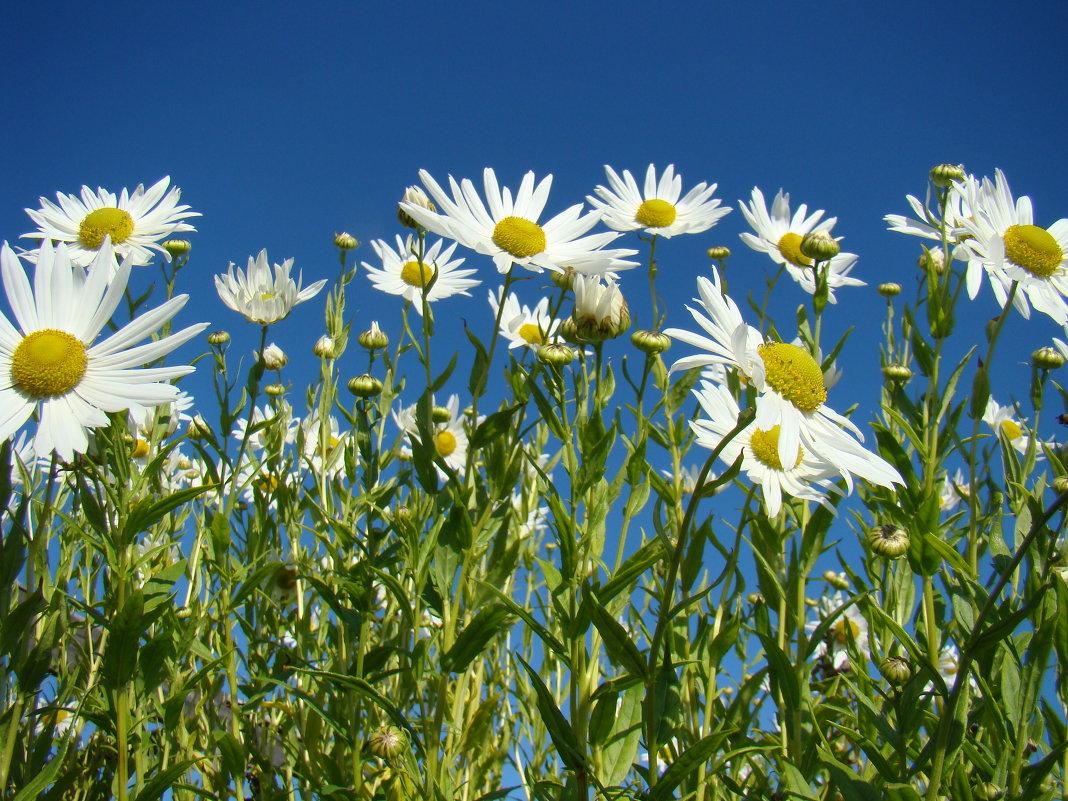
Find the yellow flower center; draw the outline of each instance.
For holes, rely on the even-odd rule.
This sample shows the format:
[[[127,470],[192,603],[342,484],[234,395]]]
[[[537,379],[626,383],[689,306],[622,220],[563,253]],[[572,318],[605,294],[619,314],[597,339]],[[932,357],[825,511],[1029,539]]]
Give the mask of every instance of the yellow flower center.
[[[1014,440],[1022,436],[1023,432],[1021,427],[1016,421],[1009,419],[1002,421],[1000,425],[1002,431],[1009,440]]]
[[[1046,279],[1052,276],[1064,259],[1064,253],[1058,242],[1046,229],[1033,225],[1012,225],[1005,231],[1004,238],[1006,256],[1012,262],[1036,277]]]
[[[789,401],[802,411],[812,413],[826,400],[827,394],[820,366],[807,351],[800,347],[792,344],[771,342],[761,345],[758,350],[765,367],[767,383]]]
[[[60,396],[72,390],[82,379],[87,367],[87,354],[84,344],[69,333],[53,329],[43,329],[27,335],[16,348],[12,358],[11,378],[25,394],[35,398]]]
[[[435,437],[435,446],[438,454],[444,458],[449,456],[456,450],[457,442],[455,435],[446,430],[437,433]]]
[[[260,299],[263,301],[267,301],[275,299],[277,296],[277,294],[264,292],[260,294]]]
[[[677,215],[677,209],[673,204],[658,198],[652,198],[644,201],[639,207],[635,215],[635,220],[647,228],[663,228],[672,225]]]
[[[541,328],[537,324],[531,323],[521,325],[518,331],[519,336],[523,338],[528,344],[545,344],[546,340]]]
[[[405,263],[402,267],[400,273],[401,279],[410,286],[419,287],[423,287],[429,284],[434,275],[434,269],[426,264],[414,259]]]
[[[858,624],[850,618],[843,616],[831,628],[832,635],[834,640],[841,645],[846,645],[850,636],[855,642],[860,634],[860,628]]]
[[[545,250],[547,242],[544,230],[536,223],[516,216],[507,216],[495,225],[492,237],[492,241],[504,251],[517,258],[526,258],[539,254]]]
[[[255,478],[251,483],[259,490],[265,494],[271,493],[278,489],[280,483],[278,477],[272,474],[267,474]]]
[[[116,244],[124,242],[132,233],[134,229],[134,222],[129,213],[124,210],[112,207],[105,207],[90,212],[81,222],[79,228],[79,240],[86,249],[95,250],[101,246],[106,235],[110,234],[112,243]]]
[[[775,470],[784,471],[778,454],[779,434],[780,428],[777,424],[769,430],[754,429],[750,441],[750,447],[755,458],[766,466]],[[797,460],[790,469],[795,468],[802,462],[803,452],[799,446]]]
[[[149,444],[145,439],[137,438],[134,443],[130,456],[135,459],[143,458],[148,455],[150,448]]]
[[[810,267],[813,263],[812,259],[804,255],[801,251],[800,247],[802,240],[802,236],[796,233],[788,232],[781,237],[778,243],[778,247],[782,256],[790,263],[799,267]]]

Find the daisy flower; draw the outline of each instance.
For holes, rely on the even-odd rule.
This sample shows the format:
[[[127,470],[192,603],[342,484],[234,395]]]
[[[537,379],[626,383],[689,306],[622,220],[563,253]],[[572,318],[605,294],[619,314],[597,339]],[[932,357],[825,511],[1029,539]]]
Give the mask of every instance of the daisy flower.
[[[152,251],[160,253],[167,262],[171,261],[171,255],[158,243],[172,234],[197,230],[182,220],[201,215],[191,211],[187,205],[178,205],[180,190],[173,187],[168,191],[170,177],[164,177],[146,191],[141,184],[131,194],[124,188],[118,196],[101,188],[94,192],[83,185],[80,197],[57,193],[58,205],[44,198],[39,198],[41,208],[37,210],[24,209],[40,230],[25,234],[23,238],[66,243],[71,264],[86,268],[95,258],[109,235],[113,253],[121,259],[130,259],[133,266],[148,264],[154,258]]]
[[[1013,298],[1014,305],[1025,318],[1029,318],[1031,306],[1053,318],[1060,325],[1068,324],[1068,303],[1064,297],[1068,292],[1068,219],[1061,218],[1047,229],[1035,225],[1031,200],[1026,195],[1014,200],[1003,171],[997,169],[994,181],[984,177],[981,182],[971,177],[957,188],[974,215],[962,221],[962,228],[968,236],[967,243],[970,252],[966,278],[969,295],[974,300],[985,273],[989,274],[993,291],[999,304],[1004,307],[1012,282],[1018,282],[1018,289]]]
[[[272,441],[277,441],[276,450],[280,451],[284,446],[293,444],[296,440],[298,430],[300,426],[300,420],[293,415],[291,406],[284,400],[278,408],[269,404],[253,408],[249,419],[238,419],[231,435],[240,442],[244,439],[246,430],[251,426],[256,429],[249,437],[249,448],[262,451],[272,447]],[[270,421],[267,425],[263,425],[266,421]]]
[[[588,341],[599,341],[619,336],[630,326],[631,318],[628,306],[615,280],[611,276],[589,275],[576,275],[573,288],[575,300],[572,316],[579,338]]]
[[[799,453],[808,453],[833,465],[846,481],[848,489],[852,491],[852,474],[875,484],[888,487],[903,481],[896,469],[860,444],[864,437],[853,423],[826,405],[827,391],[823,373],[817,361],[802,347],[788,343],[765,341],[759,331],[745,323],[735,303],[723,294],[718,270],[712,266],[713,280],[703,277],[698,278],[700,309],[687,307],[695,320],[708,336],[693,333],[680,329],[667,329],[666,334],[707,352],[677,360],[670,371],[721,364],[734,368],[757,391],[755,427],[767,433],[778,425],[778,455],[780,464],[795,464]]]
[[[546,270],[561,271],[567,266],[581,273],[598,273],[635,267],[638,263],[622,260],[626,256],[634,255],[636,250],[602,249],[622,234],[616,233],[585,234],[599,222],[600,215],[593,211],[582,214],[583,204],[576,204],[541,225],[538,221],[543,212],[551,186],[552,176],[548,176],[536,184],[533,172],[526,173],[514,198],[508,187],[499,187],[494,171],[486,167],[483,178],[486,201],[485,205],[472,182],[468,178],[458,183],[450,176],[451,198],[426,170],[420,170],[420,177],[436,204],[444,212],[439,214],[416,203],[402,201],[401,208],[422,226],[433,233],[450,238],[479,253],[492,257],[499,272],[507,273],[513,263],[535,272]]]
[[[301,290],[302,272],[295,281],[289,276],[294,259],[287,259],[281,264],[274,264],[272,269],[268,262],[267,252],[264,248],[255,258],[249,257],[247,270],[235,269],[235,264],[231,263],[227,274],[215,276],[215,285],[220,298],[226,306],[246,317],[249,321],[265,325],[285,319],[296,305],[314,297],[326,283],[325,278]]]
[[[816,654],[821,657],[829,654],[835,669],[839,671],[847,670],[850,666],[848,645],[851,640],[859,652],[863,655],[869,651],[868,622],[856,605],[851,602],[838,616],[826,632],[826,640],[818,647]],[[846,603],[845,598],[840,592],[836,592],[832,597],[821,597],[817,611],[817,619],[807,623],[805,627],[809,634],[813,633],[822,621],[828,619]]]
[[[1032,439],[1026,428],[1026,420],[1022,423],[1016,419],[1014,409],[1010,406],[1001,406],[990,397],[982,419],[997,435],[1003,435],[1009,442],[1015,450],[1022,454],[1026,454]],[[1037,459],[1044,459],[1040,446],[1037,452]]]
[[[459,294],[471,296],[467,290],[480,284],[479,280],[466,277],[475,274],[476,269],[458,269],[464,262],[463,258],[451,260],[456,247],[455,242],[442,252],[443,240],[438,240],[425,250],[421,262],[418,255],[418,241],[410,233],[403,241],[398,234],[396,238],[396,251],[383,240],[373,240],[369,243],[381,261],[382,267],[377,268],[363,261],[369,279],[377,289],[390,294],[399,295],[413,304],[416,311],[422,315],[422,294],[426,286],[426,299],[428,303]]]
[[[610,166],[604,165],[610,187],[598,185],[594,191],[598,197],[588,196],[587,201],[601,213],[602,219],[607,226],[618,231],[643,230],[647,233],[668,238],[678,234],[699,233],[708,230],[730,211],[730,207],[721,207],[721,200],[712,197],[718,185],[700,182],[682,197],[682,177],[674,174],[674,166],[669,164],[657,182],[655,165],[650,164],[646,173],[643,190],[639,191],[636,180],[628,170],[624,170],[622,179]]]
[[[326,480],[331,480],[343,472],[345,468],[344,458],[346,443],[349,435],[340,432],[338,419],[331,414],[322,432],[324,442],[320,443],[321,429],[319,416],[314,413],[299,423],[303,446],[302,452],[304,464],[309,466],[314,475],[322,474]],[[298,469],[293,481],[299,484],[303,479],[304,471]]]
[[[836,468],[821,459],[799,448],[795,455],[796,459],[784,465],[778,454],[779,425],[762,431],[752,422],[724,446],[719,457],[728,465],[732,465],[742,455],[742,468],[752,482],[760,486],[769,515],[777,515],[781,508],[783,494],[816,502],[834,511],[827,499],[827,491],[842,492],[831,480],[839,474]],[[703,418],[690,422],[698,444],[711,450],[719,446],[723,439],[737,424],[740,411],[736,400],[725,385],[702,381],[695,394],[705,414]]]
[[[459,472],[465,468],[467,458],[468,438],[463,425],[463,419],[460,415],[458,395],[452,394],[445,408],[449,419],[432,425],[434,448],[452,470]],[[393,411],[392,415],[397,426],[411,439],[418,438],[417,406],[413,405]],[[409,447],[402,447],[401,455],[410,459],[413,453]],[[447,480],[447,475],[435,464],[439,479],[443,481]]]
[[[528,347],[535,349],[552,340],[561,323],[550,315],[548,298],[541,298],[533,310],[525,305],[521,305],[515,294],[509,294],[505,300],[503,311],[500,310],[500,298],[504,287],[500,287],[496,293],[489,292],[489,303],[495,315],[500,314],[500,334],[509,341],[509,348]]]
[[[33,288],[18,258],[5,241],[0,254],[4,287],[18,330],[0,313],[0,439],[10,438],[35,412],[39,418],[33,446],[38,457],[54,452],[66,462],[88,449],[87,429],[109,425],[108,412],[127,411],[140,416],[148,408],[174,401],[180,392],[169,381],[192,372],[193,366],[138,368],[161,358],[203,330],[208,324],[194,325],[160,339],[136,345],[171,319],[185,304],[189,296],[182,294],[135,319],[99,343],[93,344],[123,298],[133,261],[125,258],[112,278],[115,257],[109,241],[104,243],[86,274],[73,270],[67,245],[44,241],[38,254]]]
[[[940,493],[939,502],[940,510],[944,512],[951,512],[959,505],[960,501],[970,497],[971,493],[967,480],[962,471],[959,467],[951,478],[948,474],[944,477]]]
[[[1054,345],[1059,353],[1068,361],[1068,342],[1057,338],[1053,338]],[[1066,340],[1068,340],[1068,323],[1062,327],[1063,329]]]
[[[767,253],[776,264],[784,265],[791,276],[809,294],[814,294],[816,289],[813,260],[803,254],[800,248],[803,237],[810,232],[822,231],[828,234],[838,218],[828,218],[821,221],[824,211],[818,210],[807,216],[807,205],[802,203],[791,217],[790,210],[790,197],[780,189],[776,195],[769,215],[763,194],[758,188],[753,188],[750,206],[740,201],[740,211],[757,234],[741,233],[740,238],[753,250]],[[856,254],[841,252],[820,266],[827,271],[828,301],[836,303],[834,289],[844,286],[865,286],[865,282],[848,276],[858,258]]]
[[[954,259],[968,261],[969,252],[963,240],[964,234],[962,227],[966,218],[970,217],[972,213],[961,193],[955,189],[947,193],[944,221],[939,217],[938,208],[932,207],[930,187],[929,186],[926,201],[922,202],[913,195],[907,195],[906,199],[916,217],[910,218],[903,215],[889,214],[883,216],[890,230],[900,233],[915,236],[938,243],[934,250],[941,257],[942,228],[944,224],[948,243],[952,246],[951,254]],[[974,180],[970,175],[966,180]]]

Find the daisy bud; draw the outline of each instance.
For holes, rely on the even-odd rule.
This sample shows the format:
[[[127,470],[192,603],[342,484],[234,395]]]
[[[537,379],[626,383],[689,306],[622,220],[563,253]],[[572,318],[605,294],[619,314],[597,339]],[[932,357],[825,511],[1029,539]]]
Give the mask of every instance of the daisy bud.
[[[849,581],[844,573],[837,573],[834,571],[829,570],[824,572],[823,579],[834,588],[840,590],[845,590],[849,589],[850,585]]]
[[[1068,476],[1058,476],[1052,480],[1052,487],[1056,493],[1061,494],[1068,492]]]
[[[565,366],[573,361],[575,357],[575,352],[570,346],[560,343],[554,343],[540,346],[536,354],[541,362],[556,366]]]
[[[264,386],[264,392],[269,396],[276,397],[284,395],[286,389],[285,385],[278,383],[272,383]]]
[[[409,507],[405,505],[400,505],[393,510],[393,518],[396,523],[405,524],[410,523],[412,515]]]
[[[192,612],[190,608],[187,606],[179,609],[176,614],[179,620],[184,620],[190,618]]]
[[[817,262],[830,260],[840,252],[840,247],[837,241],[827,232],[823,230],[816,230],[804,235],[799,246],[801,254]]]
[[[286,366],[288,359],[287,355],[275,344],[271,342],[264,350],[261,354],[256,355],[262,362],[265,368],[269,370],[279,370]]]
[[[878,293],[885,298],[891,298],[900,294],[902,290],[901,285],[896,283],[883,283],[878,286]]]
[[[573,344],[585,344],[579,335],[577,325],[571,317],[567,317],[562,320],[558,328],[558,334],[565,340]]]
[[[229,342],[231,337],[227,331],[223,330],[219,330],[210,333],[207,338],[209,344],[215,346],[223,345]]]
[[[904,684],[908,681],[912,674],[911,664],[906,658],[900,657],[889,657],[879,662],[878,669],[883,676],[892,686],[900,686]]]
[[[1032,366],[1047,370],[1059,368],[1065,364],[1065,357],[1057,350],[1051,347],[1043,347],[1033,352],[1031,356]]]
[[[631,343],[639,350],[648,354],[657,354],[662,353],[670,347],[671,341],[667,335],[656,331],[644,330],[637,330],[631,336]]]
[[[942,274],[945,270],[945,257],[942,249],[933,249],[929,250],[925,248],[924,253],[918,258],[917,265],[922,270],[932,272],[936,274]]]
[[[765,602],[764,596],[758,592],[754,592],[747,595],[747,600],[750,604],[755,606],[761,604]]]
[[[389,343],[388,335],[379,328],[377,321],[372,321],[370,329],[361,333],[357,338],[359,344],[370,351],[385,349]]]
[[[207,422],[200,414],[196,414],[190,421],[187,428],[187,434],[190,438],[197,439],[210,436],[212,432],[210,426]]]
[[[710,259],[722,261],[728,258],[731,254],[730,248],[723,246],[715,246],[707,249],[707,255]]]
[[[451,414],[448,408],[441,406],[433,406],[431,412],[431,418],[434,423],[448,423],[451,419]]]
[[[313,353],[320,358],[334,358],[335,350],[335,343],[332,337],[324,335],[318,339],[313,347]]]
[[[336,233],[333,240],[336,247],[341,250],[346,251],[354,249],[358,247],[359,243],[357,239],[346,232],[342,232],[340,233]]]
[[[162,246],[172,257],[176,257],[186,255],[191,251],[191,244],[188,240],[180,239],[169,239],[162,242]]]
[[[998,801],[1004,794],[1003,788],[991,782],[981,782],[973,788],[972,793],[973,797],[978,801]]]
[[[421,188],[416,186],[410,186],[405,191],[401,202],[415,205],[433,212],[437,211],[436,207]],[[401,225],[413,229],[417,229],[421,227],[417,221],[404,211],[403,206],[398,206],[397,216]]]
[[[574,270],[568,266],[559,271],[553,271],[551,274],[551,279],[555,285],[564,290],[569,291],[573,289],[576,274]]]
[[[176,465],[179,470],[187,471],[193,469],[194,465],[192,461],[185,457],[181,457],[177,460]]]
[[[888,524],[886,525],[878,526],[870,530],[867,537],[869,545],[875,554],[891,559],[901,558],[909,549],[909,535],[903,528]]]
[[[903,383],[909,381],[912,376],[912,372],[910,368],[902,364],[890,364],[883,367],[881,371],[884,378],[888,381],[899,382]]]
[[[368,374],[362,374],[350,380],[347,384],[347,388],[354,396],[367,398],[376,396],[381,393],[383,386],[380,380]]]
[[[400,755],[407,744],[407,739],[401,730],[393,726],[386,726],[376,729],[370,736],[368,742],[369,748],[374,755],[386,761],[391,761]]]
[[[947,187],[958,181],[962,181],[965,177],[965,172],[962,164],[943,163],[932,167],[929,173],[931,182],[936,186],[943,187]]]
[[[576,280],[575,285],[576,298],[572,318],[575,322],[578,337],[584,340],[593,342],[612,339],[622,334],[629,326],[631,321],[629,308],[615,280],[594,276],[579,275]]]

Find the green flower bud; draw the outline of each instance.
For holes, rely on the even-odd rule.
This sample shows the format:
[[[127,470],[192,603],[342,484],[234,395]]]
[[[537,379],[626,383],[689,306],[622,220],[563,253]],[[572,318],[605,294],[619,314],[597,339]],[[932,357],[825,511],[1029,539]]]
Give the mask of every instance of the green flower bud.
[[[553,343],[540,346],[537,352],[538,359],[544,363],[556,366],[564,366],[572,362],[575,358],[575,352],[570,346],[560,343]]]
[[[369,749],[374,755],[388,762],[395,760],[407,746],[407,738],[402,730],[393,726],[383,726],[373,731],[368,740]]]
[[[371,328],[359,334],[357,340],[360,345],[370,351],[380,350],[386,348],[389,343],[389,338],[387,334],[380,329],[376,320],[371,323]]]
[[[436,207],[421,188],[416,186],[410,186],[405,191],[402,197],[401,203],[408,203],[428,210],[432,212],[437,212]],[[413,229],[419,229],[421,225],[405,211],[402,205],[399,205],[397,212],[398,221],[405,227]]]
[[[327,335],[323,335],[318,339],[313,347],[313,353],[320,358],[334,358],[335,352],[335,342],[333,338]]]
[[[908,659],[901,657],[889,657],[881,661],[878,666],[879,671],[888,682],[894,686],[900,686],[904,684],[911,678],[912,672],[911,664]]]
[[[434,423],[448,423],[451,419],[451,412],[445,407],[436,405],[432,407],[431,414],[431,418]]]
[[[333,240],[336,247],[341,250],[346,251],[357,248],[360,244],[356,238],[346,232],[339,233],[336,233]]]
[[[870,530],[867,536],[869,545],[875,554],[891,559],[895,559],[905,555],[909,547],[909,535],[903,528],[888,524],[886,525],[878,526]]]
[[[901,364],[890,364],[883,367],[881,371],[884,378],[888,381],[905,383],[910,380],[913,374],[911,370],[908,366]]]
[[[264,386],[264,392],[269,396],[276,397],[284,395],[286,391],[285,385],[278,383],[272,383]]]
[[[1068,492],[1068,476],[1058,476],[1053,479],[1052,486],[1053,489],[1056,493],[1061,494]]]
[[[631,343],[639,350],[648,354],[658,354],[668,350],[671,344],[671,339],[667,335],[660,332],[648,330],[638,330],[631,334]]]
[[[215,346],[223,345],[229,342],[231,338],[229,333],[223,329],[209,333],[207,339],[209,344]]]
[[[750,604],[756,606],[765,603],[765,598],[761,593],[757,592],[753,592],[747,596],[747,600]]]
[[[840,244],[825,230],[816,230],[804,235],[801,241],[799,248],[803,255],[814,261],[827,261],[839,254]]]
[[[1031,356],[1032,365],[1037,368],[1049,370],[1058,368],[1064,365],[1065,361],[1064,357],[1058,350],[1047,346],[1034,351]]]
[[[958,181],[962,181],[965,177],[965,172],[962,164],[943,163],[932,167],[929,174],[931,182],[935,185],[941,187],[947,187]]]
[[[981,782],[973,788],[972,794],[976,801],[997,801],[1004,796],[1004,790],[999,786],[991,782]]]
[[[878,286],[878,291],[881,296],[887,298],[895,297],[901,293],[902,289],[900,284],[890,282],[892,283],[883,283]]]
[[[162,246],[167,253],[173,257],[187,255],[191,249],[191,244],[188,240],[180,239],[169,239],[162,242]]]
[[[564,290],[569,291],[573,289],[576,272],[571,267],[566,267],[559,271],[553,271],[551,274],[551,279],[555,285]]]
[[[353,378],[347,382],[347,389],[355,396],[367,398],[376,396],[381,393],[383,386],[380,380],[368,374],[363,374]]]
[[[823,573],[823,579],[834,588],[840,590],[847,590],[850,586],[850,582],[844,573],[837,573],[831,570],[828,570]]]
[[[715,246],[707,249],[707,255],[710,259],[722,261],[730,257],[731,253],[730,248],[723,246]]]

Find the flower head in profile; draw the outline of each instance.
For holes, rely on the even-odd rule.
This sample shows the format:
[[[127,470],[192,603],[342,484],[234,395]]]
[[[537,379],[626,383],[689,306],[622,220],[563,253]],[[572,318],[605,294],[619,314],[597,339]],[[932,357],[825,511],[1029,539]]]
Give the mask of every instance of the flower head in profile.
[[[766,253],[777,264],[783,265],[792,277],[809,294],[815,294],[816,284],[813,260],[802,253],[801,243],[806,234],[822,230],[829,235],[837,218],[822,219],[825,211],[819,210],[808,216],[807,204],[801,204],[792,216],[790,212],[790,197],[780,189],[776,195],[769,214],[763,194],[758,188],[753,188],[750,205],[740,201],[740,210],[756,234],[742,233],[739,237],[753,250]],[[836,303],[834,289],[845,286],[864,286],[865,282],[848,276],[858,258],[856,254],[840,252],[827,262],[821,263],[821,270],[827,270],[828,301]]]
[[[989,398],[982,420],[999,436],[1004,436],[1011,446],[1021,454],[1025,454],[1031,445],[1032,436],[1024,421],[1019,421],[1012,406],[1000,406],[993,398]],[[1037,459],[1044,458],[1039,446]]]
[[[630,326],[631,318],[629,308],[615,279],[610,276],[587,275],[577,275],[574,284],[575,302],[572,316],[578,336],[583,340],[593,342],[614,338],[622,334]]]
[[[72,267],[66,244],[54,247],[46,239],[38,253],[34,282],[32,287],[16,254],[4,243],[0,256],[4,286],[18,329],[0,313],[0,440],[10,438],[35,412],[39,417],[32,447],[39,457],[54,452],[66,462],[88,448],[88,430],[110,424],[107,413],[125,411],[141,417],[147,408],[176,401],[180,391],[169,381],[194,371],[192,366],[142,368],[166,355],[204,329],[207,324],[194,325],[157,340],[137,345],[171,319],[185,304],[189,296],[179,295],[128,323],[102,341],[95,342],[123,298],[133,261],[125,258],[112,278],[115,256],[106,240],[86,274]]]
[[[244,272],[231,263],[227,273],[215,276],[215,284],[219,297],[226,306],[246,317],[249,321],[266,325],[285,319],[296,305],[314,297],[326,283],[325,278],[302,289],[302,273],[295,281],[289,276],[294,259],[287,259],[281,264],[274,264],[273,269],[268,262],[267,252],[264,248],[256,257],[249,257],[247,268]]]
[[[425,290],[427,303],[456,295],[471,295],[467,290],[479,285],[481,281],[467,277],[475,273],[476,269],[459,269],[464,262],[463,258],[451,259],[456,248],[455,242],[443,250],[443,240],[437,240],[425,250],[420,261],[418,250],[419,241],[410,233],[406,238],[396,237],[396,250],[383,240],[371,240],[371,247],[379,258],[382,266],[377,268],[366,262],[362,262],[368,277],[376,289],[395,295],[399,295],[413,304],[416,311],[422,315],[422,296]]]
[[[976,297],[984,273],[989,275],[991,287],[999,304],[1005,306],[1013,281],[1019,284],[1013,299],[1014,306],[1025,318],[1029,318],[1031,306],[1053,318],[1060,326],[1068,322],[1068,219],[1057,220],[1048,229],[1035,225],[1031,200],[1026,195],[1014,200],[1004,173],[998,169],[993,180],[970,177],[956,188],[973,214],[961,222],[969,252],[966,280],[970,298]]]
[[[459,407],[459,395],[453,394],[444,408],[443,421],[432,423],[433,445],[438,454],[453,471],[463,471],[466,465],[468,441]],[[398,427],[411,439],[419,439],[419,428],[417,418],[417,406],[413,405],[393,411],[393,418]],[[410,447],[403,447],[400,453],[409,459],[413,454]],[[443,481],[447,479],[446,474],[435,464],[439,478]]]
[[[604,224],[617,231],[643,230],[647,233],[667,238],[680,234],[705,232],[732,210],[728,207],[721,207],[721,201],[713,196],[718,185],[701,182],[682,196],[682,178],[674,173],[674,165],[667,165],[658,182],[655,165],[650,164],[646,172],[643,189],[639,190],[636,180],[628,170],[623,170],[622,178],[609,166],[605,166],[609,187],[597,186],[594,191],[596,196],[588,196],[587,201],[600,211]]]
[[[958,468],[952,477],[947,473],[943,480],[939,498],[939,507],[942,512],[951,512],[959,505],[960,501],[970,497],[971,491],[969,484],[961,469]]]
[[[867,620],[855,604],[851,602],[846,606],[846,600],[840,592],[836,592],[832,597],[821,597],[817,611],[817,618],[808,622],[805,627],[807,632],[812,635],[821,623],[837,614],[827,631],[824,640],[817,649],[817,656],[829,658],[835,670],[842,671],[850,669],[849,646],[851,642],[862,655],[869,651],[868,626]]]
[[[769,516],[777,515],[781,509],[783,495],[816,502],[834,511],[827,497],[828,492],[842,492],[833,482],[839,471],[832,465],[799,447],[794,462],[782,463],[778,453],[779,425],[763,431],[752,422],[723,447],[719,457],[730,466],[742,455],[741,468],[752,482],[760,486]],[[719,446],[725,437],[737,424],[740,411],[737,402],[726,385],[703,380],[695,394],[705,415],[690,423],[698,444],[711,450]]]
[[[698,277],[698,308],[689,307],[690,314],[708,336],[679,329],[668,329],[664,333],[706,352],[675,361],[672,371],[719,364],[736,370],[757,392],[755,427],[768,433],[777,427],[777,453],[780,465],[795,464],[800,452],[833,465],[851,491],[853,474],[885,488],[904,481],[894,467],[862,446],[863,437],[855,425],[826,405],[827,389],[822,367],[804,348],[790,343],[766,341],[758,330],[745,323],[736,304],[723,293],[719,271],[712,267],[713,279]]]
[[[196,230],[183,220],[201,215],[188,210],[188,205],[179,205],[180,189],[169,187],[170,177],[165,177],[147,190],[140,184],[131,194],[124,188],[118,196],[101,188],[94,192],[84,185],[79,196],[57,193],[58,205],[44,198],[39,198],[41,208],[37,210],[26,209],[27,214],[39,226],[37,231],[24,234],[23,238],[66,243],[71,264],[85,268],[94,260],[109,236],[111,250],[117,258],[130,259],[133,266],[146,265],[152,260],[154,250],[169,262],[172,256],[159,242],[175,233]]]
[[[494,171],[486,167],[483,176],[485,204],[471,180],[465,179],[458,183],[450,176],[451,196],[423,169],[419,175],[441,214],[414,202],[401,202],[402,210],[427,230],[454,240],[479,253],[491,256],[500,273],[507,273],[514,263],[535,272],[546,270],[561,271],[567,266],[581,273],[599,273],[635,267],[638,263],[623,260],[637,251],[603,248],[621,235],[617,233],[585,234],[600,221],[600,215],[592,211],[583,214],[583,204],[574,205],[543,224],[539,223],[551,188],[552,176],[548,176],[536,184],[533,172],[526,173],[514,198],[508,187],[499,187]]]
[[[964,243],[965,233],[962,227],[964,223],[972,214],[961,192],[951,188],[945,195],[946,206],[943,214],[933,207],[930,186],[924,203],[913,195],[907,195],[906,200],[916,217],[910,218],[903,215],[889,214],[883,216],[890,230],[900,233],[915,236],[938,243],[938,247],[932,246],[934,253],[941,257],[941,243],[944,227],[948,244],[952,247],[951,254],[954,259],[968,261],[969,251]],[[970,175],[964,180],[974,180]]]
[[[521,305],[516,295],[512,292],[506,297],[503,310],[500,309],[500,297],[503,292],[503,287],[499,287],[497,293],[489,292],[489,303],[495,315],[500,315],[500,334],[509,341],[509,348],[527,347],[535,349],[551,341],[559,329],[560,321],[552,317],[549,311],[549,298],[541,298],[533,309],[525,305]]]

